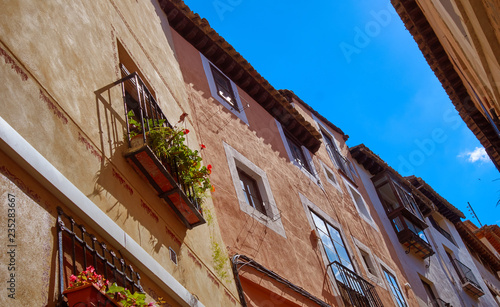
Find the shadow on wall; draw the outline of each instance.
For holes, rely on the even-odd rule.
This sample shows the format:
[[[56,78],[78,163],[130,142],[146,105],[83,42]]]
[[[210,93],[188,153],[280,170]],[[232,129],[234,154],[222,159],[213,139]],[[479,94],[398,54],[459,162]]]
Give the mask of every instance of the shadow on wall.
[[[94,178],[94,191],[88,197],[92,198],[101,197],[112,198],[115,202],[106,210],[108,214],[113,211],[117,214],[111,217],[116,221],[120,220],[124,221],[133,218],[137,223],[137,234],[141,237],[141,227],[147,228],[150,234],[149,243],[154,246],[155,251],[159,252],[162,247],[166,248],[176,246],[180,247],[179,242],[183,242],[187,229],[164,200],[160,199],[152,187],[145,181],[127,162],[123,154],[125,150],[129,148],[126,135],[124,103],[121,97],[121,87],[117,85],[99,93],[101,89],[96,91],[96,107],[98,118],[101,151],[106,156]],[[162,224],[166,224],[174,229],[173,233],[167,228],[158,226]],[[145,197],[141,197],[140,191],[152,192]],[[128,210],[119,210],[120,205],[126,207]],[[167,236],[165,236],[164,228],[167,232]],[[139,242],[144,238],[139,237]],[[149,203],[146,199],[150,199]]]

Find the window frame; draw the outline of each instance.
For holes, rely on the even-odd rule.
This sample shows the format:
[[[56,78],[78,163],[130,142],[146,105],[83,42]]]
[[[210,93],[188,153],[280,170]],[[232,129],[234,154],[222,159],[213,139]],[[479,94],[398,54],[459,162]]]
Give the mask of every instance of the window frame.
[[[356,209],[361,217],[362,218],[375,229],[378,231],[378,228],[374,221],[369,207],[361,193],[359,192],[357,188],[346,179],[342,178],[344,183],[353,202],[356,208]],[[357,193],[362,203],[363,204],[359,204],[356,200],[355,195],[354,197],[353,192]],[[360,205],[362,206],[364,210],[360,209]]]
[[[201,60],[208,83],[210,89],[210,93],[212,97],[222,105],[229,111],[249,126],[249,123],[246,115],[244,109],[238,89],[237,85],[210,61],[201,53],[200,54]],[[213,68],[215,70],[230,83],[232,92],[234,96],[235,101],[234,105],[229,103],[226,99],[222,97],[219,93],[213,72]]]
[[[322,161],[320,159],[320,163],[322,167],[324,175],[325,175],[326,179],[326,181],[332,185],[341,193],[343,193],[343,192],[340,186],[339,181],[335,172]],[[334,179],[334,181],[329,178],[328,173],[330,173]]]
[[[247,204],[251,206],[263,214],[267,216],[267,211],[263,202],[261,193],[256,180],[252,176],[248,174],[243,170],[241,168],[237,167],[239,177],[243,192],[247,201]],[[244,189],[246,185],[247,189]]]
[[[299,146],[305,158],[305,161],[309,167],[310,171],[305,168],[300,164],[296,161],[288,142],[288,137],[281,124],[278,120],[274,119],[278,128],[281,138],[288,156],[291,163],[298,167],[302,172],[318,185],[321,187],[321,183],[317,172],[311,156],[308,150],[303,146],[298,143]]]
[[[280,212],[275,201],[267,175],[264,171],[235,149],[223,141],[223,145],[225,152],[230,174],[237,197],[240,210],[249,215],[256,220],[285,238],[287,237],[281,219]],[[259,189],[261,198],[263,202],[266,213],[265,214],[248,204],[241,185],[238,169],[240,169],[255,180]]]
[[[385,266],[382,266],[382,274],[384,278],[383,278],[394,302],[396,307],[408,307],[407,299],[404,294],[401,287],[397,277],[394,271]],[[398,303],[399,301],[394,292],[395,289],[397,289],[404,304],[402,306]],[[391,276],[393,279],[397,288],[393,287],[394,284],[389,281],[387,277],[387,274]]]

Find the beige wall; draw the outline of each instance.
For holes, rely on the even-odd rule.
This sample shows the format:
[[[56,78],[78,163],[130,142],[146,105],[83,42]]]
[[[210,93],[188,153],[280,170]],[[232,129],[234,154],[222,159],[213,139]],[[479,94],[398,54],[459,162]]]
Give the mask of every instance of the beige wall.
[[[219,238],[217,220],[188,231],[171,210],[126,162],[122,155],[125,150],[123,104],[118,87],[97,95],[96,91],[119,78],[117,41],[121,43],[152,87],[164,112],[175,123],[182,112],[192,113],[182,75],[170,45],[170,34],[166,17],[156,2],[118,1],[109,0],[96,2],[22,1],[2,1],[3,17],[0,23],[0,90],[2,97],[0,116],[75,186],[105,213],[191,293],[196,295],[205,306],[234,306],[237,299],[233,282],[221,278],[214,268],[212,252],[215,241],[223,246]],[[54,231],[54,215],[43,204],[31,203],[22,208],[28,212],[20,218],[26,222],[30,215],[43,217],[35,222],[44,224],[38,232],[31,230],[34,242],[42,247],[53,242],[41,242],[48,232]],[[179,265],[173,265],[168,256],[168,247],[173,247],[179,257]],[[195,133],[188,136],[189,145],[196,148],[200,142]],[[55,256],[46,260],[47,271],[55,268]],[[28,275],[24,275],[19,282],[26,285],[29,281]],[[210,198],[205,205],[206,213],[212,209]],[[24,299],[32,297],[26,290],[19,296]],[[50,290],[48,304],[53,304],[54,296]],[[189,118],[185,127],[194,130],[191,122]],[[18,259],[29,259],[31,254],[21,255]],[[48,299],[39,292],[40,302]],[[28,232],[22,235],[23,240],[30,238]],[[49,283],[56,281],[51,275]]]

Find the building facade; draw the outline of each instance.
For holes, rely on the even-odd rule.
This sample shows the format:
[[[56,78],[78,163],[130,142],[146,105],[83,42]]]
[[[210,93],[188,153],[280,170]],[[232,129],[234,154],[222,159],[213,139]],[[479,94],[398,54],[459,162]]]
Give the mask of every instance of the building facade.
[[[451,0],[391,0],[393,4],[408,30],[414,38],[427,61],[446,91],[459,114],[484,147],[496,167],[500,170],[500,76],[499,72],[500,64],[500,5],[498,1],[488,0],[473,1]]]
[[[66,288],[70,285],[72,276],[92,265],[99,274],[136,292],[146,292],[146,301],[162,306],[411,306],[492,306],[498,293],[498,246],[496,228],[479,230],[459,221],[465,216],[418,178],[403,178],[362,144],[351,149],[345,144],[349,136],[289,90],[275,90],[229,43],[180,0],[165,0],[146,2],[109,0],[96,3],[62,3],[50,0],[22,2],[4,1],[1,6],[7,17],[0,20],[0,91],[4,97],[0,114],[0,192],[6,215],[0,224],[9,231],[2,238],[9,250],[1,256],[0,276],[8,278],[0,300],[10,306],[67,306]],[[466,281],[454,265],[470,268],[475,279]],[[210,181],[200,186],[193,180],[210,173]],[[176,148],[164,154],[159,149]]]
[[[380,158],[364,145],[359,145],[351,148],[351,153],[358,163],[360,175],[392,243],[396,252],[394,256],[400,261],[401,270],[405,272],[411,291],[415,296],[419,306],[493,306],[497,305],[496,290],[499,284],[499,257],[489,253],[485,245],[472,235],[465,235],[465,229],[461,220],[465,216],[436,192],[422,179],[414,176],[403,178]],[[479,257],[484,262],[478,262]]]

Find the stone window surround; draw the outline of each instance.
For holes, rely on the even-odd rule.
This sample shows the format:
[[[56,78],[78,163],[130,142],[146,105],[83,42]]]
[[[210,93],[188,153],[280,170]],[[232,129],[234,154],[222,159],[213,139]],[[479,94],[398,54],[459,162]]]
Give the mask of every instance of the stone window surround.
[[[205,74],[208,82],[212,97],[224,106],[228,110],[245,123],[249,126],[249,123],[244,110],[245,108],[242,103],[240,98],[238,89],[235,83],[229,78],[213,64],[201,53],[200,54]],[[232,106],[218,94],[212,71],[212,67],[217,70],[230,81],[233,93],[235,97],[235,103],[238,109],[236,109]]]
[[[320,159],[320,163],[323,169],[323,172],[326,178],[327,182],[334,186],[340,193],[343,193],[339,184],[338,178],[335,174],[335,172],[322,161]],[[331,173],[331,174],[335,179],[335,181],[332,181],[329,177],[327,173],[327,172]]]
[[[370,211],[370,209],[364,198],[355,186],[354,186],[344,178],[342,176],[342,179],[355,206],[360,216],[377,231],[379,231],[377,226],[374,221]],[[352,191],[355,191],[359,195],[368,214],[368,216],[365,215],[362,210],[360,210],[359,206],[355,199],[354,194],[353,196]]]
[[[383,283],[385,284],[386,288],[390,294],[393,300],[396,307],[398,305],[396,301],[396,299],[392,291],[390,284],[385,275],[384,270],[390,273],[395,279],[398,287],[402,295],[404,300],[405,300],[406,306],[410,306],[408,304],[408,299],[403,288],[402,289],[401,284],[394,270],[393,270],[383,262],[380,262],[382,274]]]
[[[303,173],[319,186],[321,187],[321,183],[317,172],[311,156],[309,152],[305,147],[301,145],[302,152],[303,152],[308,164],[311,169],[312,173],[311,173],[306,169],[296,162],[293,156],[286,137],[282,126],[280,122],[275,119],[280,135],[285,147],[288,156],[291,163],[298,167]]]
[[[223,144],[233,184],[237,195],[240,210],[251,216],[256,220],[285,238],[287,237],[280,217],[280,212],[274,199],[268,178],[265,172],[260,168],[224,141]],[[261,196],[263,202],[266,208],[266,214],[264,214],[247,203],[244,192],[241,187],[240,178],[238,172],[238,168],[239,168],[256,180]]]
[[[346,250],[348,254],[351,258],[351,263],[355,271],[359,273],[359,267],[357,261],[353,261],[352,256],[354,254],[351,248],[346,239],[347,237],[340,223],[332,218],[308,199],[300,193],[299,194],[301,201],[312,231],[316,231],[316,227],[312,218],[311,211],[322,218],[327,222],[331,224],[334,228],[338,230],[344,243]],[[328,270],[327,272],[336,296],[340,296],[340,292],[337,286],[335,277],[332,272],[332,270]],[[329,264],[329,260],[323,247],[319,248],[325,267]],[[318,238],[318,246],[322,243],[320,238]]]

